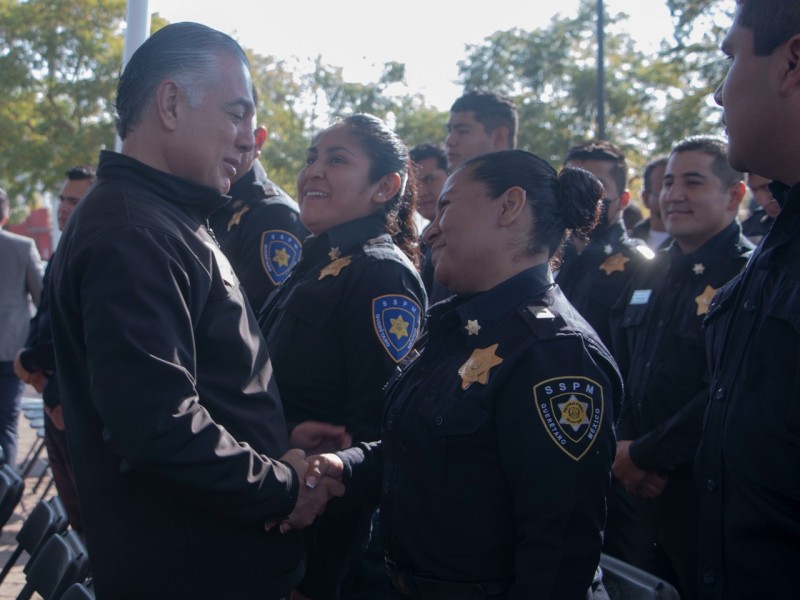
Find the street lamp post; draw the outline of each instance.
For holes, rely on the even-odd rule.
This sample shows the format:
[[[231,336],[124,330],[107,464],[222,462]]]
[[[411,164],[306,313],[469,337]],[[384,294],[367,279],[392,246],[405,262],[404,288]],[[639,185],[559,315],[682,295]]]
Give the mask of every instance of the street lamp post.
[[[605,116],[605,88],[604,49],[604,7],[603,0],[597,0],[597,41],[598,45],[597,56],[597,139],[605,139],[606,135]]]

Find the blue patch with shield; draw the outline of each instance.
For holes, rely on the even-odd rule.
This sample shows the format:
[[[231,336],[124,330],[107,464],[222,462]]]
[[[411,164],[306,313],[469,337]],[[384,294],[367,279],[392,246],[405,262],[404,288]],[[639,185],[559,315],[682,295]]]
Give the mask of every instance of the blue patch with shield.
[[[279,285],[286,279],[294,266],[299,262],[302,251],[302,244],[296,237],[287,231],[279,230],[270,230],[262,233],[261,242],[261,256],[262,264],[268,276],[274,285]]]
[[[373,321],[376,334],[382,345],[393,360],[397,363],[401,362],[411,351],[417,339],[421,318],[420,306],[411,298],[401,295],[385,295],[375,298],[372,303]]]

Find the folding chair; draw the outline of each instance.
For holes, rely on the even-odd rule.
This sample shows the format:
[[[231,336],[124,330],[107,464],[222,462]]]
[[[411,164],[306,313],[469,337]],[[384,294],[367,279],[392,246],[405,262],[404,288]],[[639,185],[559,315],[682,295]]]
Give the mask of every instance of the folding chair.
[[[81,582],[85,580],[89,571],[88,555],[84,544],[77,533],[71,529],[64,533],[51,536],[27,567],[25,586],[18,596],[16,600],[29,600],[35,591],[45,600],[58,600],[61,596],[72,584]]]
[[[57,496],[47,501],[40,501],[25,520],[16,536],[17,546],[12,554],[6,562],[0,574],[0,584],[4,580],[24,550],[29,554],[29,563],[32,561],[38,551],[49,537],[55,534],[65,532],[68,526],[68,517],[65,509],[61,501]]]
[[[66,591],[60,598],[59,600],[95,600],[95,596],[90,586],[85,583],[76,583],[69,587]]]
[[[647,572],[625,562],[605,554],[601,554],[600,565],[603,571],[603,584],[611,600],[680,600],[677,590],[669,583]]]
[[[10,466],[6,464],[0,466],[0,532],[2,528],[7,523],[21,499],[24,488],[24,483],[22,477]]]

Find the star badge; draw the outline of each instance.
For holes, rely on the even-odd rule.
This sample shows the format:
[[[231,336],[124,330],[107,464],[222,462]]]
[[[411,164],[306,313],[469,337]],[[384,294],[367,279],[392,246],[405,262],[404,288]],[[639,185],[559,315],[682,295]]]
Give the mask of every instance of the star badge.
[[[477,320],[468,320],[465,328],[469,335],[478,335],[481,328]]]
[[[630,261],[630,258],[625,256],[621,253],[619,253],[609,256],[599,267],[599,269],[604,271],[606,275],[610,275],[616,271],[624,272],[626,263]]]
[[[571,427],[575,433],[584,425],[589,425],[588,413],[589,405],[587,402],[580,402],[574,394],[565,402],[559,403],[558,406],[562,413],[559,423]]]
[[[335,277],[339,275],[342,269],[343,269],[351,263],[352,257],[348,256],[346,257],[338,258],[336,259],[321,270],[318,280],[321,280],[327,276],[331,276]]]
[[[613,248],[610,244],[606,244],[604,247],[604,251],[606,255],[611,255],[612,251],[613,253]]]
[[[391,327],[388,332],[392,334],[399,340],[404,337],[408,337],[408,330],[409,322],[405,321],[401,315],[396,318],[390,318]]]
[[[499,345],[497,343],[487,348],[481,349],[475,349],[467,361],[459,368],[458,373],[462,379],[461,387],[464,391],[469,388],[471,384],[477,382],[483,384],[487,384],[490,369],[502,363],[504,360],[495,353]]]
[[[695,275],[701,275],[703,274],[705,270],[705,266],[701,263],[697,263],[693,266],[692,270]]]
[[[276,250],[272,260],[280,267],[286,267],[289,265],[290,257],[288,252],[284,248],[280,248]]]
[[[250,210],[250,206],[245,206],[233,214],[227,225],[227,231],[229,231],[235,226],[239,224],[243,215]]]
[[[336,261],[341,255],[341,253],[338,247],[332,247],[328,254],[328,255],[331,260],[332,261]]]
[[[699,316],[707,314],[711,303],[717,291],[718,290],[708,285],[704,289],[703,293],[696,297],[695,300],[697,307],[696,315]]]

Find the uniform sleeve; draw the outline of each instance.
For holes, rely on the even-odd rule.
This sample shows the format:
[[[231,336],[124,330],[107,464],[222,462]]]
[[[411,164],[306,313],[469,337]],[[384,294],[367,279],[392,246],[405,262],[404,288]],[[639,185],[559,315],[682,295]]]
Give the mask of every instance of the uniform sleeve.
[[[383,389],[400,361],[410,352],[422,325],[421,321],[426,309],[426,296],[418,275],[403,264],[390,260],[370,261],[364,271],[359,273],[343,302],[341,314],[341,330],[345,339],[348,390],[344,409],[343,422],[355,442],[379,439],[384,396]]]
[[[239,522],[250,522],[285,516],[291,511],[297,496],[297,477],[288,465],[261,454],[237,440],[210,416],[197,389],[198,371],[195,328],[204,317],[210,289],[203,289],[211,266],[202,262],[180,241],[166,234],[127,226],[93,242],[65,267],[81,274],[71,293],[80,295],[81,315],[92,401],[103,423],[105,442],[122,461],[122,469],[143,470],[159,478],[190,501],[222,517]]]
[[[35,305],[38,306],[41,298],[43,274],[44,268],[38,251],[35,244],[31,241],[30,246],[28,262],[26,268],[26,287],[32,298]]]
[[[614,445],[609,409],[614,401],[612,388],[618,390],[619,384],[613,386],[605,368],[599,367],[579,337],[569,337],[535,344],[515,367],[499,395],[496,406],[496,424],[503,468],[512,491],[518,542],[515,554],[515,580],[509,598],[514,600],[584,598],[593,580],[600,556]]]

